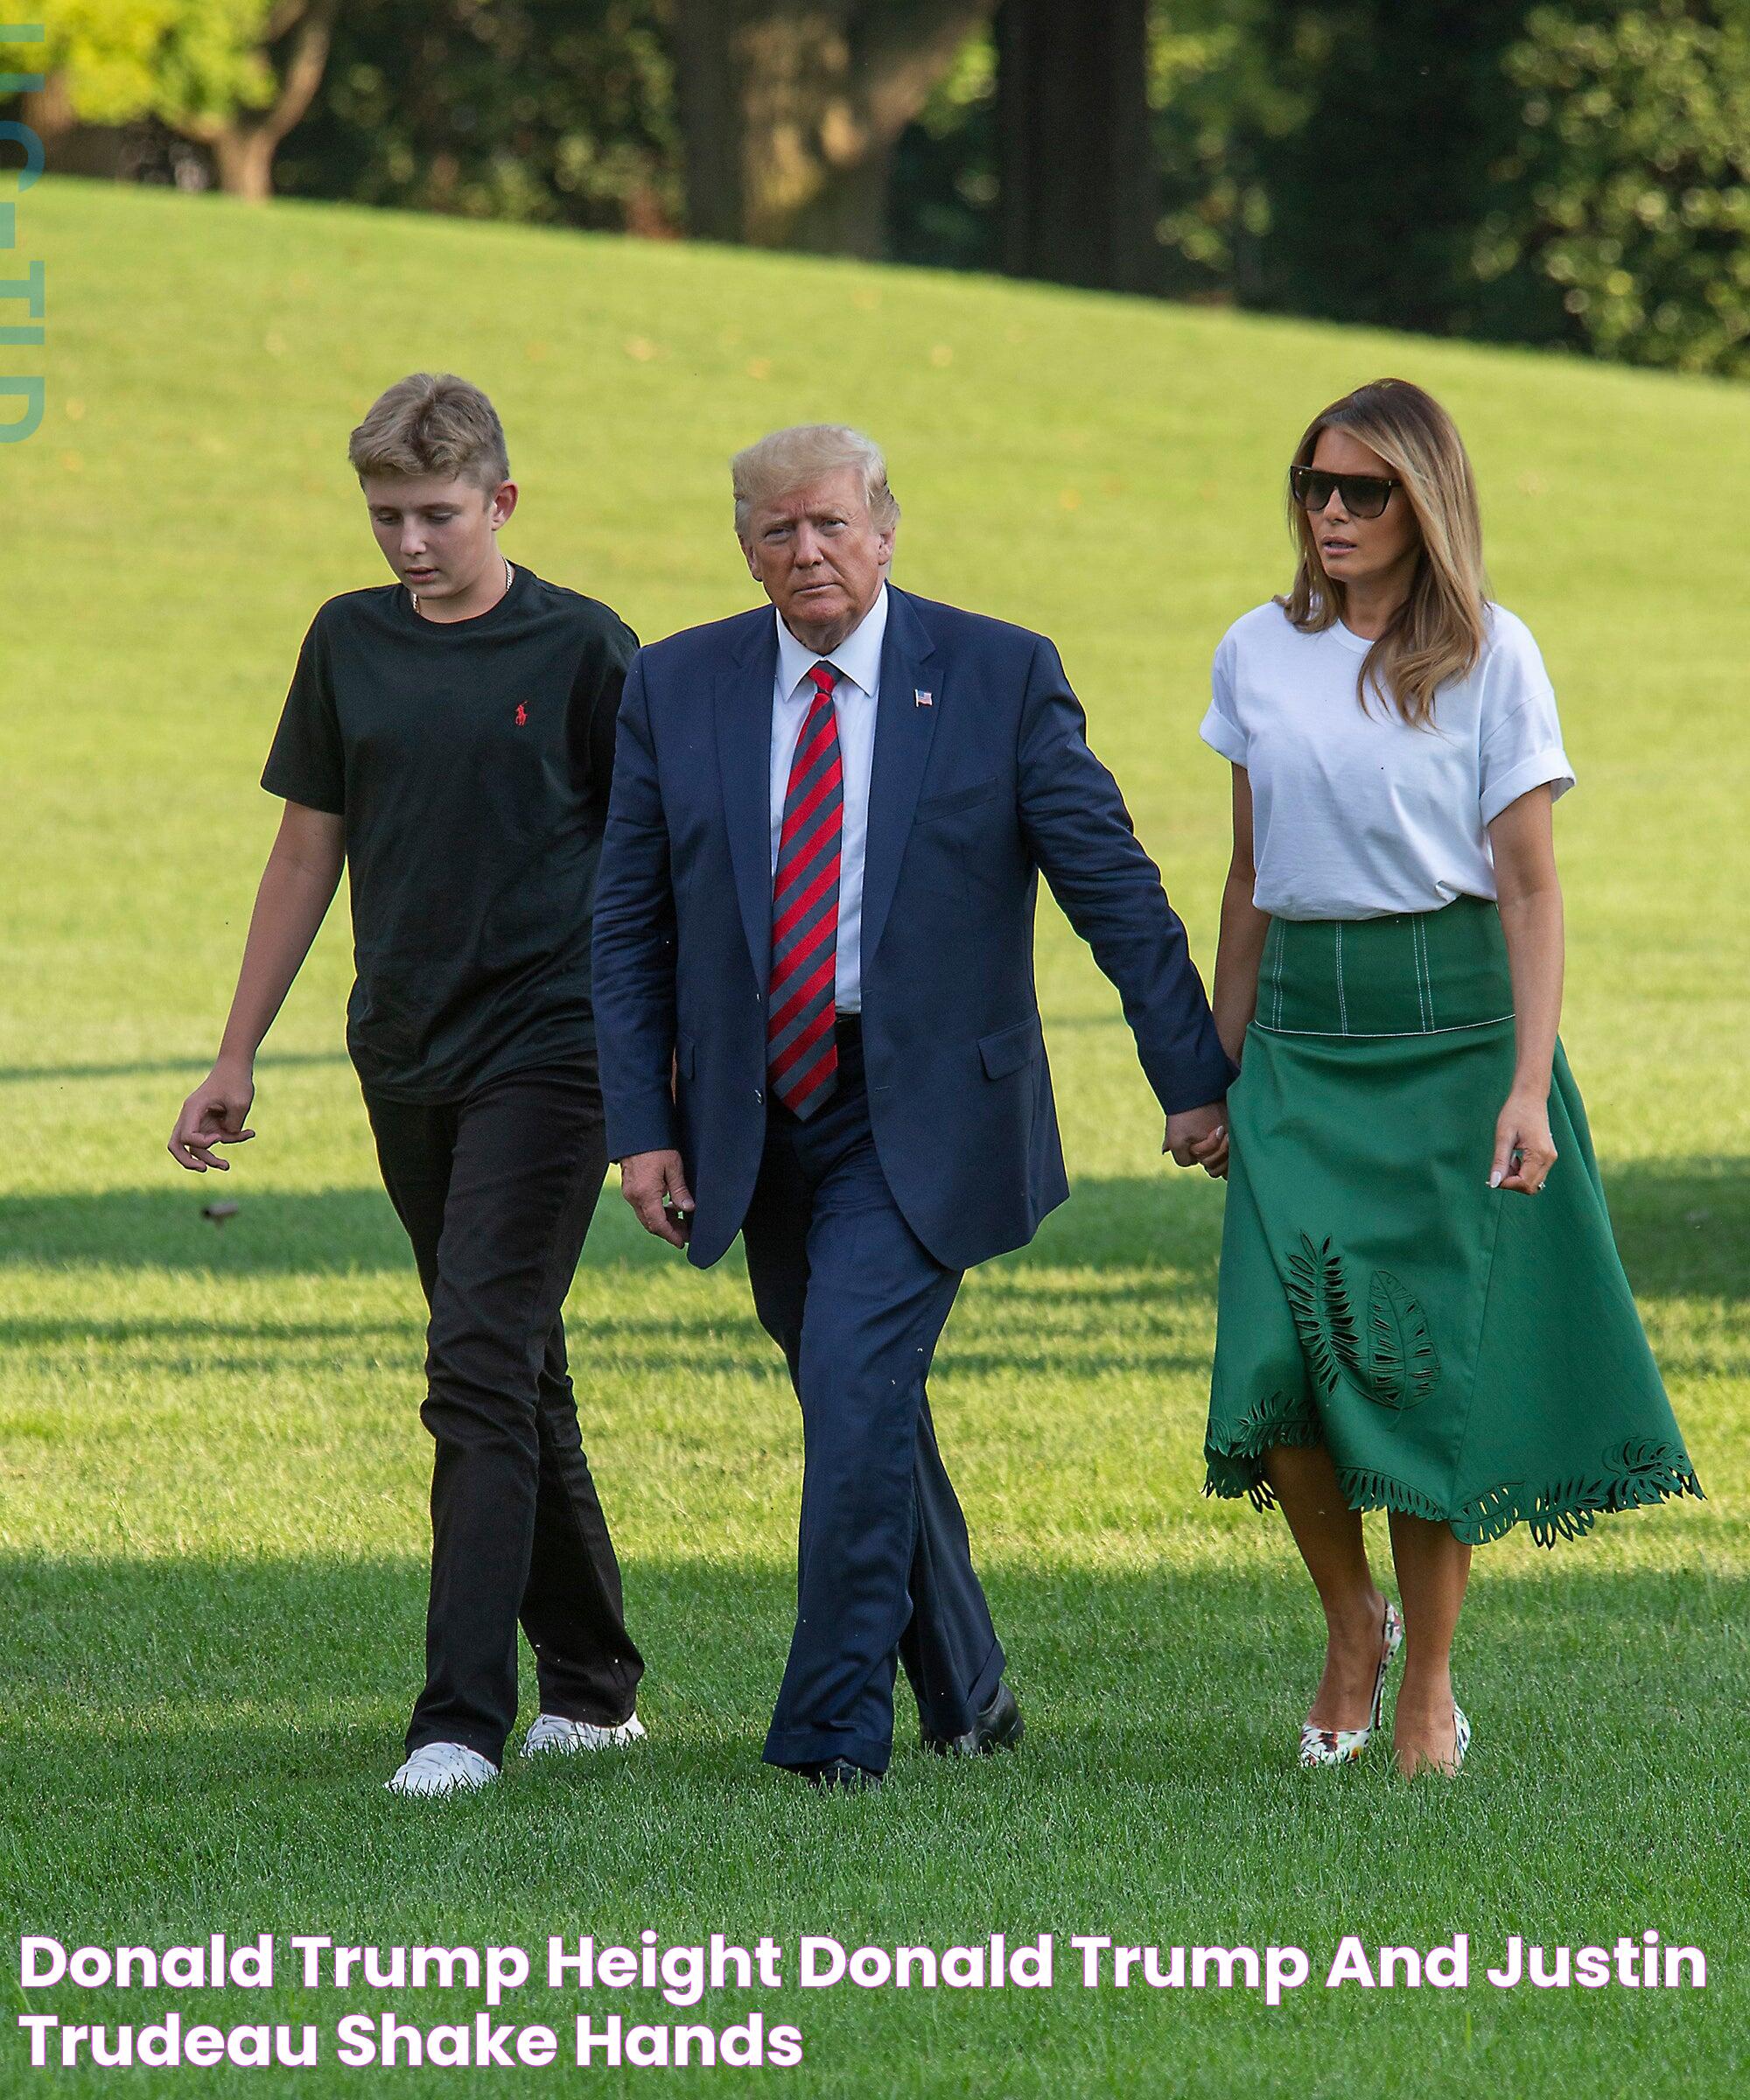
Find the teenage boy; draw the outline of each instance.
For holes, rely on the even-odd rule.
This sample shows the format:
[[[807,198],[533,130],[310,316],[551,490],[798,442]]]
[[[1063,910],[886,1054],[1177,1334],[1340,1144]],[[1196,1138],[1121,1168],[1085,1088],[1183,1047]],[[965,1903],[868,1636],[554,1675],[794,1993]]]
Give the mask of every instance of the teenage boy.
[[[508,564],[496,543],[516,504],[500,419],[483,392],[455,376],[414,374],[384,393],[352,435],[349,455],[395,584],[346,592],[322,606],[306,636],[262,783],[286,804],[255,906],[234,998],[214,1068],[185,1102],[168,1149],[186,1169],[227,1168],[212,1148],[248,1139],[255,1055],[302,963],[348,863],[357,970],[346,1028],[388,1194],[411,1242],[430,1313],[423,1420],[436,1441],[426,1676],[391,1791],[426,1796],[478,1787],[496,1778],[516,1712],[518,1620],[536,1655],[541,1706],[522,1754],[625,1746],[643,1735],[634,1705],[643,1662],[624,1625],[620,1569],[581,1443],[560,1315],[606,1168],[590,996],[592,914],[622,682],[637,640],[609,608]]]

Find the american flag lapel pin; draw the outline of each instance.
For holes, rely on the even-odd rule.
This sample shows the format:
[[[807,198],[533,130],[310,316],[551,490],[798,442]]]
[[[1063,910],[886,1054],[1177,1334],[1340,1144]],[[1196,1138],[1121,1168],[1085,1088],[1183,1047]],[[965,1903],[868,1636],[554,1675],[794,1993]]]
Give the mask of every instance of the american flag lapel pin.
[[[933,692],[928,690],[914,689],[914,703],[916,707],[920,709],[933,707]]]

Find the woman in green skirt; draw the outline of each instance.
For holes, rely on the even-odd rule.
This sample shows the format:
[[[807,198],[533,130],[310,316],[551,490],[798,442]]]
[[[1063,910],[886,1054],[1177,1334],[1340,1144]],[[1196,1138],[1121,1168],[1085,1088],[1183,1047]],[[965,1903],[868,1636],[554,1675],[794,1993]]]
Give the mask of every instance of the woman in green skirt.
[[[1487,598],[1474,480],[1456,427],[1420,388],[1382,379],[1332,404],[1306,430],[1290,467],[1290,514],[1299,556],[1292,590],[1238,620],[1218,647],[1203,736],[1234,767],[1234,853],[1222,906],[1214,1005],[1223,1043],[1240,1065],[1227,1126],[1203,1164],[1228,1176],[1207,1462],[1208,1492],[1282,1507],[1327,1617],[1326,1666],[1300,1735],[1303,1765],[1350,1762],[1378,1727],[1388,1666],[1404,1645],[1393,1741],[1401,1769],[1457,1771],[1471,1736],[1452,1690],[1449,1657],[1474,1547],[1524,1522],[1541,1544],[1583,1535],[1600,1516],[1699,1491],[1615,1249],[1582,1103],[1558,1040],[1564,946],[1550,807],[1573,781],[1542,657],[1525,625]],[[1401,1613],[1375,1586],[1360,1513],[1388,1509]]]

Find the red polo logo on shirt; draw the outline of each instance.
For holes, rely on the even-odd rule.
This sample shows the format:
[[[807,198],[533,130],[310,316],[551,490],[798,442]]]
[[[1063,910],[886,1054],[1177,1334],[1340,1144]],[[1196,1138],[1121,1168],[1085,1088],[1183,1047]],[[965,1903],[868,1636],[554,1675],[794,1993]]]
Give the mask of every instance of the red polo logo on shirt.
[[[520,727],[526,725],[528,718],[526,704],[519,703],[515,712],[514,720],[516,725]]]

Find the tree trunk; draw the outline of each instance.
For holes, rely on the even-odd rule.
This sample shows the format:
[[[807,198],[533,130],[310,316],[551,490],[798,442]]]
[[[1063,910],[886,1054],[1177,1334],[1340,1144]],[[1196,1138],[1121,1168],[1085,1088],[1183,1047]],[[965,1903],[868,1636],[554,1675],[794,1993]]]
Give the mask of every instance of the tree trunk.
[[[273,195],[272,166],[279,139],[263,127],[234,124],[212,134],[209,140],[220,186],[226,194],[252,202],[264,202]]]
[[[699,238],[875,256],[885,249],[887,175],[892,150],[965,40],[991,14],[994,0],[675,0],[673,18],[680,108],[685,146],[689,232]]]
[[[221,186],[226,193],[256,203],[272,197],[272,167],[279,144],[306,113],[320,86],[329,53],[339,0],[286,0],[267,25],[263,35],[270,44],[289,34],[293,38],[282,67],[280,89],[271,107],[261,113],[179,126],[185,136],[210,146]]]
[[[1004,0],[998,13],[999,201],[1003,267],[1012,274],[1090,287],[1134,291],[1152,291],[1158,280],[1154,230],[1157,200],[1147,96],[1148,0],[1085,0],[1072,7],[1054,0]]]

